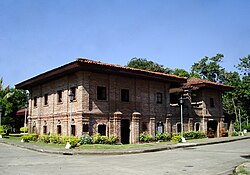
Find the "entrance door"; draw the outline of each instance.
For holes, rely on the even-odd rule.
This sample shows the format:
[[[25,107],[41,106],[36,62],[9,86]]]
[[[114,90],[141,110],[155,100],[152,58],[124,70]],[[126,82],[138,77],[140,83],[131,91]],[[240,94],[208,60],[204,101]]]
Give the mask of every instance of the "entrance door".
[[[124,144],[129,144],[130,140],[129,142],[130,138],[130,120],[128,119],[122,119],[121,122],[121,143]]]
[[[207,123],[207,133],[208,137],[217,137],[217,128],[218,122],[215,120],[209,120]]]

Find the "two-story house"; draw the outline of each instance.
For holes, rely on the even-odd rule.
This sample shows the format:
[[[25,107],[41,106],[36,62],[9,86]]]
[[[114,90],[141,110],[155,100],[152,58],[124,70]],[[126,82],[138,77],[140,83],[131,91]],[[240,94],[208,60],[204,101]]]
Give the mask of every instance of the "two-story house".
[[[39,75],[17,84],[15,88],[28,90],[30,94],[28,122],[29,131],[41,134],[56,133],[62,135],[71,135],[80,136],[84,134],[92,135],[96,133],[103,135],[109,136],[113,134],[116,135],[121,143],[139,143],[139,133],[146,131],[154,137],[157,129],[163,132],[167,130],[170,115],[170,96],[169,89],[179,87],[182,83],[186,83],[186,78],[176,76],[167,74],[154,72],[132,68],[109,64],[79,58],[77,60]],[[70,101],[69,93],[73,94],[73,102]],[[72,120],[70,122],[70,116],[72,116]]]

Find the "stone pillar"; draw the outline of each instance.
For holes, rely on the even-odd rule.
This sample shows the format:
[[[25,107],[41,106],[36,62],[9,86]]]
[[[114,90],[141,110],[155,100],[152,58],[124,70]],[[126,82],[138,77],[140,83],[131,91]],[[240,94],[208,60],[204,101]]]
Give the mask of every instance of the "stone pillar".
[[[172,131],[171,130],[171,118],[166,118],[166,120],[165,124],[166,122],[165,127],[165,132],[169,133],[169,135]]]
[[[201,126],[199,127],[203,128],[200,130],[203,131],[206,135],[207,133],[207,118],[204,118],[204,116],[201,120]]]
[[[139,130],[140,126],[140,122],[141,114],[138,112],[134,112],[132,115],[131,129],[131,133],[130,142],[132,144],[139,143],[139,136],[140,132]]]
[[[118,138],[118,143],[122,142],[121,141],[121,123],[122,113],[118,111],[119,112],[115,112],[114,114],[113,127],[113,134],[117,136]]]
[[[229,125],[229,129],[228,133],[229,137],[230,135],[231,137],[234,130],[234,125],[232,120],[231,120]]]
[[[194,130],[193,125],[193,118],[189,118],[188,123],[188,131],[193,131]]]
[[[222,131],[224,130],[222,130],[224,127],[224,118],[219,118],[217,129],[217,137],[221,137],[222,135]]]
[[[150,122],[149,129],[149,133],[154,139],[155,137],[155,133],[156,135],[155,131],[156,127],[155,126],[155,117],[150,117]]]

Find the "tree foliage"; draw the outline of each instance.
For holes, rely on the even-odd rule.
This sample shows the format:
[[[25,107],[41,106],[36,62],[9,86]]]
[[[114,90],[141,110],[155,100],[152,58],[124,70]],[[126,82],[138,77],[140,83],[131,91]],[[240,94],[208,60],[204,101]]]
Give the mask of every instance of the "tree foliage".
[[[19,117],[16,116],[16,112],[20,109],[24,108],[25,104],[25,100],[27,100],[27,96],[26,91],[22,90],[18,90],[14,88],[11,88],[8,86],[4,88],[3,81],[3,79],[1,79],[0,82],[0,104],[2,107],[2,124],[5,125],[10,125],[13,127],[17,127],[15,126],[20,125],[20,123],[23,119]]]
[[[200,78],[205,79],[216,82],[221,82],[224,80],[224,76],[225,70],[220,64],[221,63],[224,56],[223,54],[218,54],[215,56],[210,58],[206,56],[207,57],[202,58],[198,63],[194,63],[191,68],[192,70],[191,72],[192,76],[197,76],[197,74]]]
[[[189,78],[190,76],[189,72],[185,71],[187,70],[177,68],[173,70],[172,73],[173,74],[178,76],[185,77]]]
[[[135,57],[131,59],[126,66],[130,67],[135,68],[146,70],[150,70],[150,71],[166,73],[171,73],[171,69],[167,68],[164,68],[164,66],[152,61],[148,61],[147,59],[143,58],[137,58]]]

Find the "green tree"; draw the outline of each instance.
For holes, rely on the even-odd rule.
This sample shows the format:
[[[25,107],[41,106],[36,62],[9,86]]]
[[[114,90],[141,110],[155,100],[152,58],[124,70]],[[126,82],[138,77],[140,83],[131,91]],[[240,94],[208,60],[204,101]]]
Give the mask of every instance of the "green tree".
[[[242,72],[244,76],[250,76],[250,55],[249,55],[246,57],[240,58],[240,63],[236,66],[234,67],[236,67]]]
[[[238,101],[241,105],[242,113],[243,118],[247,118],[245,117],[250,116],[250,102],[249,104],[250,96],[250,55],[246,56],[248,57],[240,58],[240,63],[236,66],[241,73],[241,80],[237,87],[236,86],[235,95]]]
[[[3,81],[3,79],[1,79],[0,82],[0,104],[2,107],[2,124],[5,125],[9,125],[13,127],[16,127],[22,124],[23,119],[19,117],[16,116],[16,112],[20,109],[24,108],[25,104],[25,102],[27,99],[27,95],[26,91],[22,90],[18,90],[14,88],[11,88],[8,86],[4,88]]]
[[[222,54],[218,54],[215,56],[210,58],[206,56],[199,61],[198,63],[194,63],[191,68],[191,74],[192,78],[193,76],[197,77],[198,76],[203,79],[205,79],[216,82],[223,82],[224,78],[225,69],[221,67],[220,63],[222,62],[222,58],[225,56]]]
[[[126,66],[139,69],[147,70],[157,72],[168,73],[168,74],[172,72],[171,69],[167,68],[164,68],[164,66],[152,61],[148,61],[147,59],[143,58],[137,58],[135,57],[130,60]]]
[[[189,78],[190,76],[189,72],[185,71],[187,70],[177,68],[175,69],[171,72],[175,75]]]

